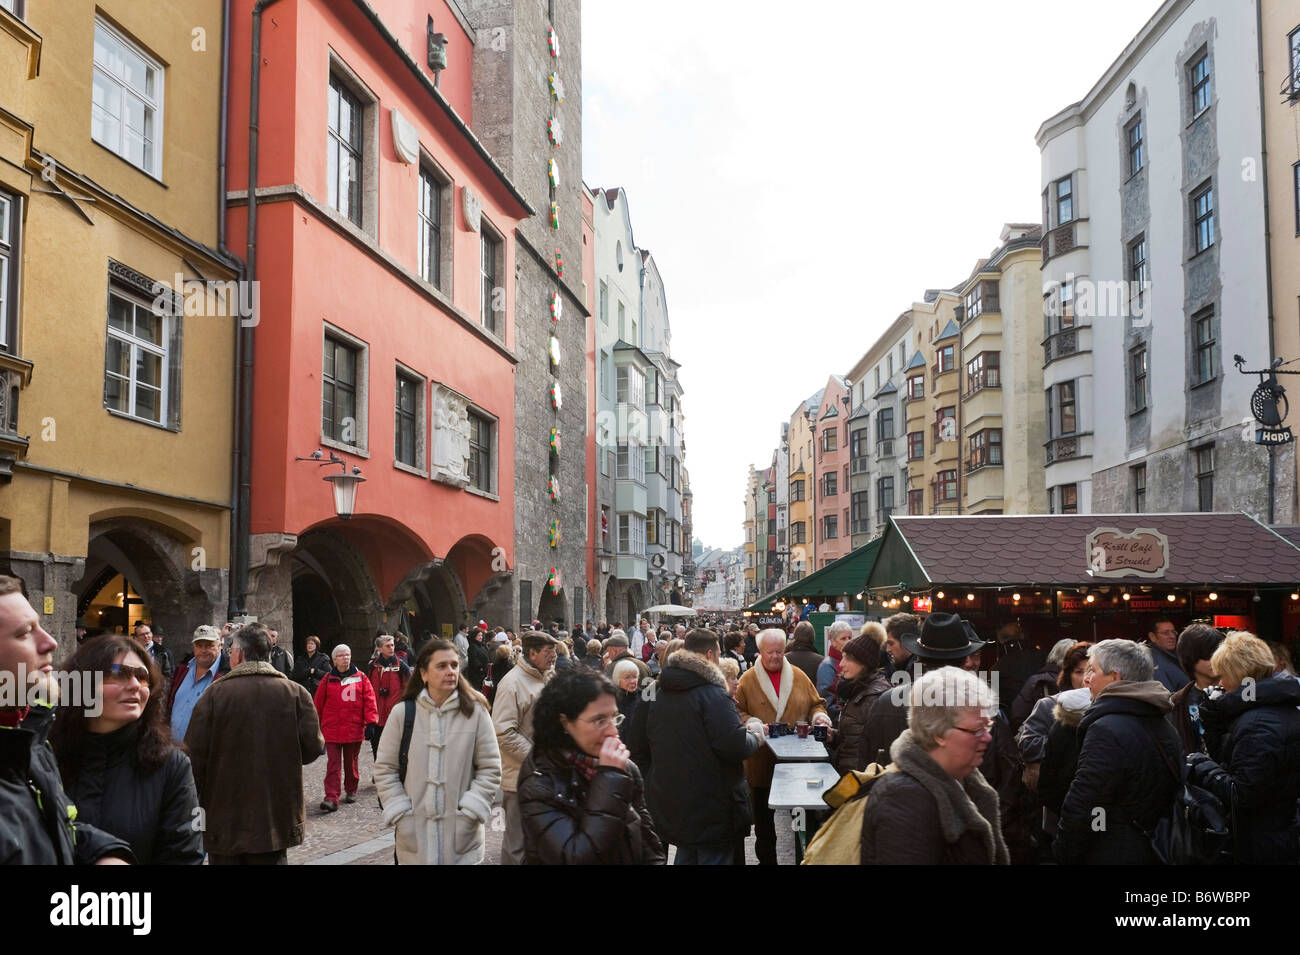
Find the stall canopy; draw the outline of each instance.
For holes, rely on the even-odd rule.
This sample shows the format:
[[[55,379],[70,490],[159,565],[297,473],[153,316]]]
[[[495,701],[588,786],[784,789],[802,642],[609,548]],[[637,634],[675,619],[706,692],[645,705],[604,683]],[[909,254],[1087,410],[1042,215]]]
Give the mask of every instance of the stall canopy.
[[[766,596],[747,609],[751,611],[760,613],[769,611],[778,600],[787,600],[818,596],[847,595],[851,598],[863,590],[876,560],[883,538],[872,541],[841,558],[787,586]]]
[[[1266,589],[1294,588],[1300,580],[1300,533],[1292,528],[1272,529],[1244,513],[1179,513],[1169,514],[892,517],[869,575],[868,588],[877,594],[898,589],[923,591],[934,585],[989,587],[1049,585],[1074,587],[1119,582],[1193,588],[1208,586]]]

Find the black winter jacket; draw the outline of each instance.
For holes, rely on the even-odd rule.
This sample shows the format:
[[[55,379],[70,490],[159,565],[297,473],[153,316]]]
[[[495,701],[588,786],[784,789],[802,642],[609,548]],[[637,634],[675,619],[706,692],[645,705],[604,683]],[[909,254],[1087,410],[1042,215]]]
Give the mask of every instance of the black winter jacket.
[[[1154,674],[1153,679],[1161,683],[1171,694],[1179,690],[1191,681],[1187,674],[1182,670],[1175,656],[1149,641],[1145,641],[1145,645],[1152,655],[1154,666]]]
[[[1035,703],[1040,699],[1057,694],[1059,673],[1051,670],[1043,670],[1029,678],[1015,698],[1007,716],[1013,732],[1019,729],[1031,713]]]
[[[313,697],[319,684],[332,667],[329,657],[319,651],[308,657],[305,652],[296,658],[292,677],[294,681],[303,686]]]
[[[657,696],[647,716],[647,733],[655,765],[648,782],[650,804],[658,833],[671,844],[685,846],[728,843],[748,833],[752,820],[743,762],[763,744],[759,737],[745,730],[720,670],[703,657],[683,650],[671,656],[660,678]]]
[[[836,770],[842,774],[852,770],[865,770],[866,766],[875,761],[875,753],[870,753],[864,744],[871,709],[876,700],[891,687],[882,672],[878,670],[870,675],[861,675],[855,680],[840,679],[837,694],[842,704],[839,725],[837,729],[837,745],[833,759]]]
[[[55,715],[52,707],[34,706],[18,727],[0,727],[0,865],[29,864],[89,864],[108,855],[134,862],[134,857],[126,841],[102,831],[78,818],[78,811],[64,789],[53,752],[46,740]]]
[[[141,776],[133,761],[139,726],[133,723],[107,734],[88,734],[83,745],[75,776],[65,779],[66,792],[77,802],[80,818],[127,841],[140,864],[202,864],[203,855],[202,833],[196,812],[198,801],[189,758],[181,749],[174,747],[163,766],[147,776]]]
[[[666,857],[645,805],[643,779],[634,763],[629,762],[625,772],[602,766],[589,783],[560,753],[534,751],[525,759],[519,774],[518,797],[523,829],[526,864],[563,865],[600,864],[662,864]]]
[[[1081,719],[1078,731],[1079,753],[1075,773],[1061,808],[1060,825],[1053,853],[1061,864],[1158,864],[1146,834],[1169,809],[1178,783],[1169,766],[1182,764],[1182,748],[1177,734],[1164,716],[1172,709],[1168,691],[1155,680],[1144,682],[1117,681],[1105,687]]]
[[[1300,827],[1296,819],[1297,801],[1300,797],[1300,709],[1300,685],[1293,677],[1274,677],[1254,683],[1252,700],[1246,700],[1243,687],[1201,705],[1200,710],[1209,734],[1212,728],[1221,732],[1221,742],[1214,754],[1218,762],[1199,765],[1193,778],[1217,795],[1230,808],[1235,796],[1234,849],[1236,861],[1243,864],[1297,864],[1300,851]]]
[[[867,715],[865,731],[859,760],[864,759],[868,765],[874,761],[887,766],[891,746],[907,727],[908,695],[911,683],[902,683],[893,685],[875,699]],[[910,663],[899,669],[910,671]]]

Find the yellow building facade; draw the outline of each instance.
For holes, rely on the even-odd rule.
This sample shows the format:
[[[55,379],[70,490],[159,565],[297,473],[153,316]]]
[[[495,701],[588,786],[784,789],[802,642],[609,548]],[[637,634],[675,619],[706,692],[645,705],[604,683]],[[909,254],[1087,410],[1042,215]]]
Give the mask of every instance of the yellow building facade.
[[[817,567],[815,528],[814,524],[815,462],[813,446],[812,417],[819,406],[822,395],[820,391],[800,403],[789,418],[786,451],[788,458],[788,545],[790,553],[789,580],[794,581],[800,579]]]
[[[0,569],[24,579],[34,604],[66,652],[78,617],[91,631],[125,629],[142,616],[165,630],[173,650],[187,649],[194,625],[222,620],[228,593],[236,335],[241,315],[253,323],[252,297],[239,283],[239,261],[218,249],[222,4],[217,0],[103,0],[17,5],[22,18],[0,7],[0,193],[4,336],[0,340],[0,374],[6,377],[0,434]]]

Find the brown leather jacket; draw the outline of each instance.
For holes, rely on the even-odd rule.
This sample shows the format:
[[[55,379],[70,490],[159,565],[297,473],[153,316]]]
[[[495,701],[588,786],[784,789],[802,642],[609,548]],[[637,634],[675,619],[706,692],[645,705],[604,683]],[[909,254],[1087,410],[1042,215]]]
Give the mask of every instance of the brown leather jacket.
[[[276,852],[301,844],[306,830],[302,767],[316,759],[325,747],[311,695],[267,662],[247,662],[239,665],[209,687],[196,703],[186,736],[200,805],[204,811],[204,849],[209,853],[230,855]]]

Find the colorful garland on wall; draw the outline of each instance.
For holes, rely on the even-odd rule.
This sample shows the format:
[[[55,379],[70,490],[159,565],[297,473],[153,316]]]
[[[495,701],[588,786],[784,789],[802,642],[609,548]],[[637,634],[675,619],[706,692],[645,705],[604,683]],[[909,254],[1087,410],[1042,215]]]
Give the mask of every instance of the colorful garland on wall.
[[[561,438],[560,431],[558,427],[551,428],[550,445],[552,453],[559,455],[561,446]]]
[[[551,499],[554,502],[558,501],[560,496],[560,491],[557,477],[552,476],[548,482],[548,492]]]
[[[561,249],[557,247],[555,251],[555,266],[557,274],[562,279],[564,275],[564,264]]]
[[[560,571],[553,566],[550,570],[547,583],[550,590],[553,595],[558,595],[562,587],[562,580]]]
[[[559,44],[557,33],[553,26],[547,29],[547,48],[553,64],[546,77],[553,106],[546,124],[547,137],[552,148],[546,167],[550,194],[548,218],[551,229],[558,233],[560,225],[559,187],[560,175],[558,159],[553,150],[563,141],[563,127],[557,111],[564,100],[564,86],[558,70]],[[558,417],[562,407],[562,390],[558,375],[561,357],[559,324],[563,316],[563,302],[559,288],[554,288],[550,297],[550,312],[552,331],[547,344],[548,357],[553,377],[550,389],[551,405],[556,416],[550,429],[548,492],[552,503],[558,503],[560,494],[559,479],[561,460],[561,432]],[[558,553],[562,540],[561,524],[557,514],[553,514],[548,530],[550,548]],[[546,583],[551,594],[558,596],[563,588],[562,577],[559,567],[551,567]],[[557,246],[555,253],[555,268],[557,277],[562,278],[565,272],[561,249]]]
[[[553,292],[551,296],[551,301],[550,308],[551,318],[554,323],[558,323],[562,315],[563,307],[563,303],[558,292]]]
[[[549,529],[550,543],[551,548],[558,548],[562,537],[559,520],[552,521]]]

